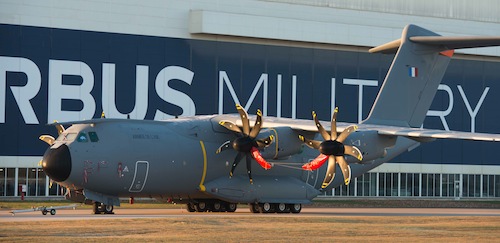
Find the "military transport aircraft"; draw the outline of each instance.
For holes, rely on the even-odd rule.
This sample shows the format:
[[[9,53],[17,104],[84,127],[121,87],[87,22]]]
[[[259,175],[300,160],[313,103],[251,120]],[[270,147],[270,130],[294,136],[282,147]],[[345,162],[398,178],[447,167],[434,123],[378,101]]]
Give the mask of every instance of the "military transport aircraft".
[[[492,141],[500,141],[500,135],[430,130],[420,128],[455,49],[500,45],[500,37],[444,37],[414,25],[407,25],[400,39],[371,49],[372,53],[397,53],[367,119],[358,124],[337,123],[335,110],[330,123],[318,121],[316,114],[312,113],[312,120],[264,117],[258,111],[256,116],[248,116],[246,111],[237,104],[237,115],[209,115],[179,118],[163,121],[116,119],[98,119],[54,124],[58,130],[59,135],[56,139],[49,135],[43,135],[39,138],[51,145],[42,158],[42,166],[47,175],[54,181],[67,188],[66,198],[76,202],[94,204],[94,213],[113,213],[113,208],[120,205],[119,197],[150,197],[162,200],[186,204],[189,212],[234,212],[239,203],[249,204],[252,212],[300,213],[302,204],[310,203],[323,189],[349,183],[352,177],[359,176],[423,142],[429,142],[441,138],[447,138]],[[245,160],[247,166],[237,166],[241,160]]]

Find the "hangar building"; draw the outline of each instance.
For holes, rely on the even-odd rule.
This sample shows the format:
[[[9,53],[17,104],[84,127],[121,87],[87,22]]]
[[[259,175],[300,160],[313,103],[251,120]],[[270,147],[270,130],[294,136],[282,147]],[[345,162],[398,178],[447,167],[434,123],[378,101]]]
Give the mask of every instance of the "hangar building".
[[[367,49],[399,38],[404,25],[412,23],[444,35],[500,36],[500,4],[497,0],[454,1],[408,0],[350,1],[328,0],[196,0],[186,1],[164,0],[138,1],[128,0],[58,1],[0,0],[0,149],[0,197],[18,197],[23,184],[27,196],[59,196],[63,193],[57,185],[49,187],[50,182],[38,164],[47,145],[37,138],[42,134],[57,134],[54,128],[46,125],[54,120],[67,121],[99,117],[104,110],[107,117],[159,120],[179,116],[235,112],[234,103],[242,103],[252,114],[260,107],[265,115],[309,119],[312,109],[317,112],[321,120],[328,120],[334,107],[340,107],[338,121],[357,122],[366,118],[392,60],[393,55],[369,54]],[[325,192],[325,196],[464,198],[500,198],[500,161],[496,152],[500,147],[498,143],[440,140],[422,145],[354,180],[351,184]],[[451,62],[424,124],[425,128],[473,132],[500,133],[500,47],[460,50]]]

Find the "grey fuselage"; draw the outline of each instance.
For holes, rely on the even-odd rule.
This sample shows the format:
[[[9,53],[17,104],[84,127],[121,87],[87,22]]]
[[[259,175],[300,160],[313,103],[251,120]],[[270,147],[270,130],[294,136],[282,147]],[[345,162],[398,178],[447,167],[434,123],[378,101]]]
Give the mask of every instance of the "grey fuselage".
[[[253,185],[248,180],[244,161],[236,168],[233,179],[229,179],[229,172],[236,153],[232,148],[216,155],[217,148],[226,141],[235,139],[235,135],[218,124],[221,119],[237,121],[237,116],[226,115],[222,116],[213,115],[174,119],[167,121],[149,121],[104,119],[71,126],[57,139],[52,148],[64,145],[68,146],[71,157],[71,170],[68,178],[58,183],[72,190],[86,190],[115,197],[143,197],[166,198],[175,200],[209,198],[216,197],[223,200],[243,203],[260,201],[274,194],[272,190],[284,190],[284,198],[288,190],[292,193],[297,190],[288,187],[309,187],[315,189],[305,194],[300,203],[306,203],[319,194],[319,188],[325,175],[325,167],[315,171],[303,171],[300,166],[317,156],[318,152],[298,142],[297,132],[290,129],[269,128],[261,130],[262,135],[271,132],[276,133],[276,139],[272,145],[262,151],[263,156],[275,166],[269,170],[265,170],[256,163],[252,162]],[[353,164],[351,158],[347,158],[351,164],[353,177],[358,176],[394,157],[417,143],[406,138],[386,137],[378,135],[375,131],[361,129],[348,137],[345,144],[355,144],[364,154],[363,164]],[[207,191],[205,184],[219,180],[218,185],[235,183],[224,187],[236,191],[240,190],[246,197],[220,196],[214,195],[214,189]],[[343,183],[342,175],[337,171],[337,175],[330,187],[335,187]],[[294,202],[303,196],[294,195],[285,201]],[[309,132],[309,136],[319,136],[318,134]]]

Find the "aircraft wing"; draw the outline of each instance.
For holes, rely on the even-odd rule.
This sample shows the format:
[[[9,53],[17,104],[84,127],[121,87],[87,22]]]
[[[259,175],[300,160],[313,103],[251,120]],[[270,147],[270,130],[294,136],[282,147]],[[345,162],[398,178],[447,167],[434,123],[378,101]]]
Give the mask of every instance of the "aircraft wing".
[[[283,118],[269,117],[265,117],[262,127],[266,128],[273,127],[289,127],[295,130],[300,130],[314,132],[318,131],[315,124],[313,120],[301,119]],[[357,125],[352,123],[337,122],[337,132],[341,132],[347,127],[351,125]],[[330,122],[320,121],[322,125],[327,131],[331,130]],[[237,120],[237,125],[241,126],[241,120]]]
[[[500,134],[476,133],[453,131],[438,130],[430,129],[413,128],[390,126],[380,126],[368,125],[366,126],[360,125],[360,129],[377,130],[379,134],[384,135],[402,136],[417,139],[460,139],[465,140],[484,141],[488,141],[495,142],[500,141]]]
[[[381,125],[363,124],[358,124],[359,130],[376,130],[381,135],[398,136],[402,136],[418,140],[420,139],[424,140],[429,139],[456,139],[480,141],[490,141],[495,142],[500,141],[500,134],[478,133],[439,130],[435,129],[427,129],[403,127]],[[263,127],[268,127],[287,126],[295,130],[302,130],[306,131],[317,132],[316,127],[313,120],[282,118],[266,117]],[[351,125],[356,125],[353,123],[345,123],[337,122],[337,132],[340,133],[347,127]],[[328,131],[330,131],[330,122],[320,121],[324,128]]]

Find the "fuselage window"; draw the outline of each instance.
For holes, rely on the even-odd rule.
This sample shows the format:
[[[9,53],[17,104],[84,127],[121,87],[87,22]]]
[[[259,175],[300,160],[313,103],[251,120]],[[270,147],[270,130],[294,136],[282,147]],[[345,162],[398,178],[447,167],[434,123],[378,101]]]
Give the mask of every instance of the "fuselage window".
[[[88,132],[89,137],[91,142],[98,142],[99,140],[99,139],[96,132]]]
[[[80,142],[88,142],[88,139],[86,133],[82,132],[80,132],[77,137],[77,141]]]

